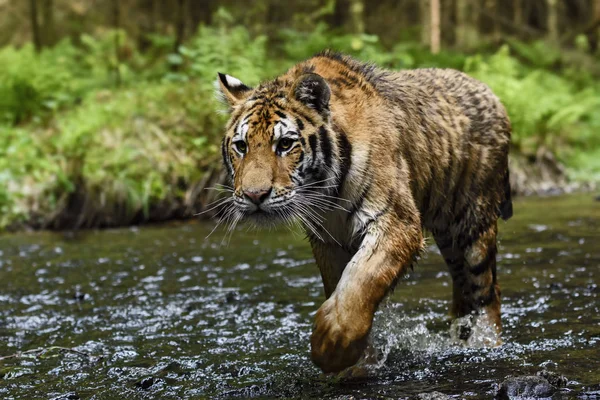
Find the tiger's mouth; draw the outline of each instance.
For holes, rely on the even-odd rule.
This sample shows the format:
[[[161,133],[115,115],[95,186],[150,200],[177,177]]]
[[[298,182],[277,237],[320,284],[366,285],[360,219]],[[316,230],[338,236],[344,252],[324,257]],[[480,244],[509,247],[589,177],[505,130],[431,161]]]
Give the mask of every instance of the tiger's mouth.
[[[252,224],[259,226],[267,226],[275,227],[296,218],[294,210],[291,209],[283,210],[279,208],[275,209],[269,208],[256,207],[255,209],[243,211],[243,219]]]
[[[247,205],[241,210],[246,216],[251,217],[253,216],[258,217],[271,217],[273,218],[282,217],[287,214],[288,215],[293,212],[292,201],[287,201],[283,200],[285,201],[270,202],[257,205]]]

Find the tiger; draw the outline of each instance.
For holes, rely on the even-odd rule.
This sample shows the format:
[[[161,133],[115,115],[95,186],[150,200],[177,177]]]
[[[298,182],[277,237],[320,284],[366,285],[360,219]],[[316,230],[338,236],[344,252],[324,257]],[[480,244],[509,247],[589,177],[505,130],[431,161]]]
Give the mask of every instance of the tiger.
[[[487,85],[457,70],[432,68],[393,71],[360,61],[342,53],[326,50],[292,67],[282,75],[253,87],[230,75],[218,73],[216,81],[217,92],[229,116],[221,146],[223,162],[232,192],[222,218],[258,224],[299,223],[305,231],[322,278],[325,299],[316,312],[310,340],[312,361],[325,373],[339,373],[358,363],[367,353],[374,316],[379,305],[423,253],[428,233],[436,243],[449,269],[453,285],[449,314],[454,318],[484,317],[497,333],[501,333],[500,290],[496,277],[497,219],[509,220],[513,212],[508,165],[511,126],[505,107]]]

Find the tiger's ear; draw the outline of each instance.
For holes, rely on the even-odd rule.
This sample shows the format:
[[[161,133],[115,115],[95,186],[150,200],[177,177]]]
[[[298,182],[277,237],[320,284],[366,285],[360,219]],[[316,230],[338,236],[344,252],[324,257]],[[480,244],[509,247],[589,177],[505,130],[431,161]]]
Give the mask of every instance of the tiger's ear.
[[[308,73],[299,77],[292,87],[292,94],[294,98],[323,115],[329,114],[330,89],[327,83],[320,75],[313,73]]]
[[[238,79],[226,74],[218,73],[218,77],[215,82],[215,86],[217,90],[217,98],[222,102],[230,107],[234,106],[245,99],[245,98],[253,89],[244,84]]]

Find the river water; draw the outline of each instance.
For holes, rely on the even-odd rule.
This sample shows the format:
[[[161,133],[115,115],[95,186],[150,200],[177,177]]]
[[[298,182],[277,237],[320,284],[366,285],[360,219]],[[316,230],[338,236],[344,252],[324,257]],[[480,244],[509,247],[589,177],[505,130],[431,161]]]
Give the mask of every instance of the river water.
[[[366,378],[344,379],[323,376],[309,359],[309,340],[313,315],[324,299],[320,279],[308,245],[301,234],[284,231],[257,232],[240,228],[227,240],[219,230],[205,240],[213,224],[193,222],[125,229],[68,233],[23,233],[0,236],[0,358],[0,399],[238,398],[259,397],[314,398],[408,398],[417,394],[438,391],[457,398],[492,399],[498,384],[510,376],[531,375],[545,369],[567,376],[569,383],[554,398],[600,398],[600,204],[589,195],[560,197],[521,199],[515,202],[515,216],[509,222],[500,222],[499,282],[502,288],[504,333],[502,346],[495,348],[464,347],[451,340],[447,312],[451,296],[450,276],[434,246],[402,282],[377,313],[373,334],[381,362]]]

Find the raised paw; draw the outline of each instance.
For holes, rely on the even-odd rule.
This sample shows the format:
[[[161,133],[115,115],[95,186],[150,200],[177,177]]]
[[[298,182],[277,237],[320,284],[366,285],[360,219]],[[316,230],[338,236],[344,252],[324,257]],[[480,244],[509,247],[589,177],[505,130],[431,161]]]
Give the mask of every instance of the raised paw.
[[[371,327],[373,315],[367,312],[344,307],[336,296],[331,296],[319,309],[316,315],[314,327],[311,339],[311,356],[314,363],[325,373],[339,372],[356,364],[363,355],[368,344],[368,338]]]

